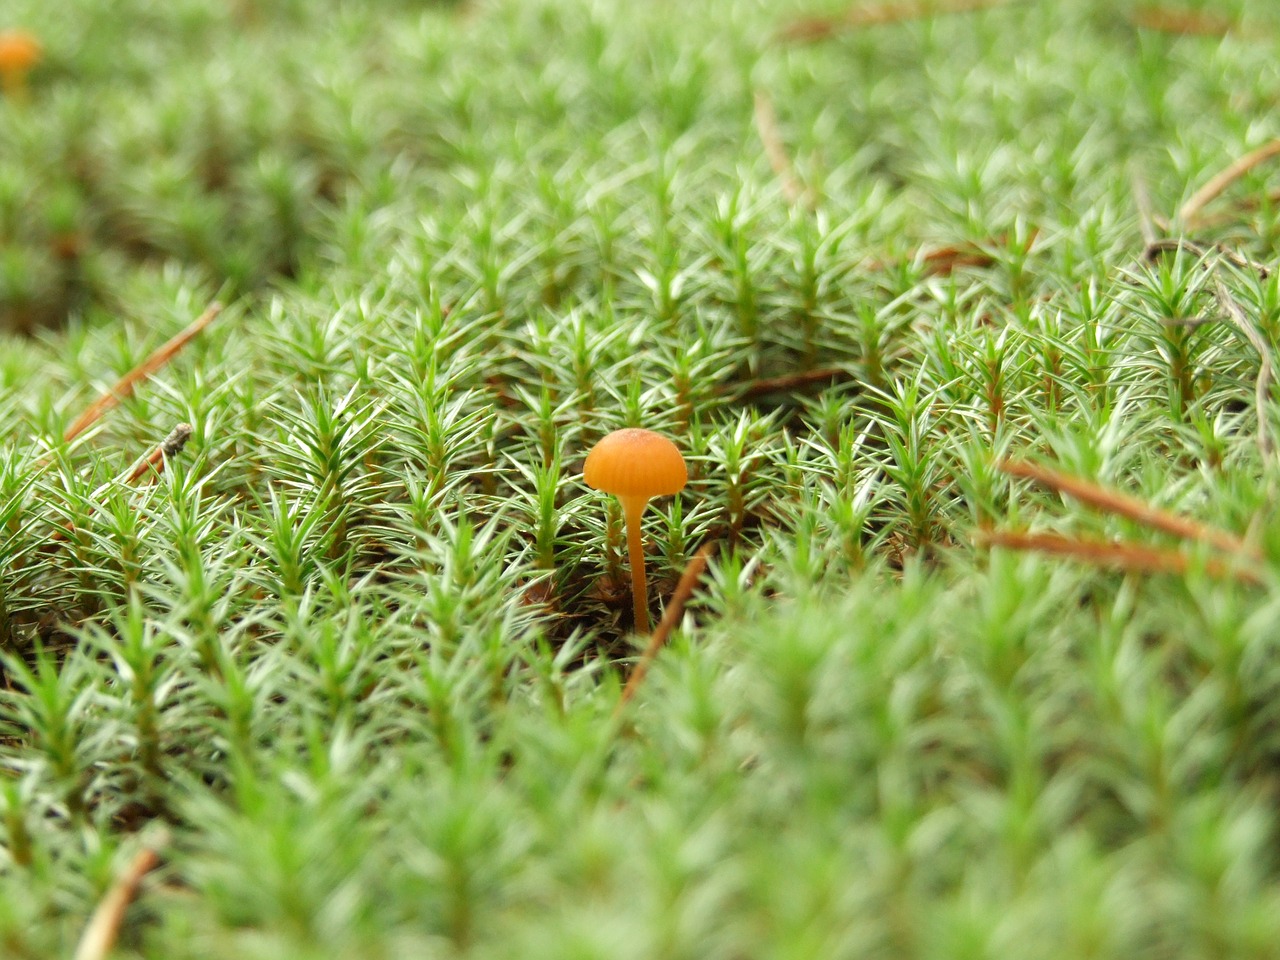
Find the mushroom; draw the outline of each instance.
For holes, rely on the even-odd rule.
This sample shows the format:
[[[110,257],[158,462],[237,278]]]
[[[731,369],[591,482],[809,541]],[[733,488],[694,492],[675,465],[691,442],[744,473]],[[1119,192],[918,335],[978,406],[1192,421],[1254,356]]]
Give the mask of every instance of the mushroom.
[[[646,429],[626,428],[609,433],[593,447],[586,458],[583,477],[588,486],[618,496],[625,518],[629,560],[633,584],[633,599],[636,631],[648,633],[649,621],[641,524],[642,515],[651,497],[677,494],[687,484],[687,469],[683,458],[675,444],[665,437]]]
[[[6,96],[15,100],[23,100],[26,94],[26,76],[40,59],[42,54],[42,46],[36,37],[28,32],[18,29],[0,31],[0,83]]]

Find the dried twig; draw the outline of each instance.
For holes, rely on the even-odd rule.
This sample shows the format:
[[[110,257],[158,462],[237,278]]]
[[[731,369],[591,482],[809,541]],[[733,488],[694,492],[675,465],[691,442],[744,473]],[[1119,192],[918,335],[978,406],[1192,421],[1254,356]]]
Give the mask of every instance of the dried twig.
[[[94,498],[100,498],[112,483],[133,484],[150,472],[154,477],[163,472],[165,461],[181,452],[193,432],[190,424],[180,423],[148,454],[138,460],[132,468],[118,479],[100,487],[94,493]],[[53,541],[63,541],[76,530],[74,523],[69,521],[50,536]],[[92,516],[93,512],[91,508],[85,516]]]
[[[1186,229],[1195,229],[1199,226],[1198,215],[1203,208],[1219,196],[1235,181],[1259,165],[1280,154],[1280,138],[1271,141],[1238,158],[1209,180],[1184,203],[1178,212],[1177,219]]]
[[[1181,551],[1157,548],[1142,544],[1075,538],[1049,533],[1033,533],[1025,530],[1003,531],[978,530],[974,533],[978,542],[990,546],[1038,552],[1067,557],[1097,566],[1134,572],[1184,574],[1194,566],[1194,557]],[[1204,571],[1213,577],[1232,577],[1248,584],[1259,584],[1263,581],[1256,572],[1246,567],[1230,563],[1218,557],[1207,557],[1202,560]]]
[[[993,237],[980,243],[970,241],[919,251],[913,256],[895,261],[887,260],[872,260],[864,263],[863,268],[869,271],[879,271],[902,265],[920,263],[926,276],[948,276],[961,267],[991,267],[999,262],[998,258],[985,247],[992,246],[1008,246],[1012,237],[1007,235],[1003,237]],[[1038,237],[1039,230],[1035,228],[1027,239],[1027,251],[1031,249]]]
[[[1154,239],[1146,244],[1142,257],[1147,263],[1154,263],[1165,254],[1185,251],[1202,260],[1207,260],[1210,251],[1216,253],[1233,266],[1255,272],[1260,278],[1265,279],[1270,276],[1270,268],[1266,265],[1252,260],[1221,244],[1214,244],[1210,249],[1185,238]],[[1199,265],[1203,268],[1208,268],[1213,264],[1206,262]]]
[[[1240,29],[1237,21],[1230,17],[1205,11],[1187,9],[1177,10],[1162,6],[1148,5],[1131,10],[1127,16],[1131,24],[1141,29],[1186,35],[1207,36],[1224,36]]]
[[[1196,227],[1201,229],[1222,226],[1236,221],[1241,212],[1254,212],[1266,206],[1274,209],[1280,202],[1280,189],[1273,188],[1255,196],[1246,196],[1235,199],[1232,203],[1233,210],[1215,214],[1201,214],[1196,219]]]
[[[779,180],[785,198],[790,206],[801,204],[812,207],[813,195],[802,185],[796,175],[780,133],[772,101],[764,91],[756,91],[754,97],[754,119],[756,128],[771,168]]]
[[[158,476],[164,469],[166,460],[175,456],[182,450],[194,431],[190,424],[180,423],[171,432],[151,453],[140,459],[122,479],[125,484],[133,484],[151,470]]]
[[[1146,181],[1138,171],[1134,170],[1131,175],[1131,188],[1138,214],[1140,231],[1145,245],[1148,251],[1157,242],[1158,238],[1155,227],[1155,215]]]
[[[98,905],[83,933],[74,955],[74,960],[105,960],[109,956],[118,936],[127,908],[136,895],[143,878],[159,864],[159,854],[151,847],[144,847],[133,858]]]
[[[1003,459],[996,462],[997,468],[1006,474],[1035,481],[1102,510],[1122,516],[1158,530],[1183,538],[1203,541],[1223,550],[1253,559],[1258,559],[1258,554],[1236,535],[1151,505],[1131,495],[1102,486],[1092,481],[1067,474],[1049,467],[1018,460]]]
[[[1220,304],[1235,325],[1258,353],[1260,362],[1259,372],[1255,382],[1255,403],[1258,426],[1257,443],[1262,456],[1266,458],[1272,454],[1275,448],[1269,425],[1268,401],[1271,385],[1276,381],[1270,346],[1257,327],[1246,315],[1243,308],[1230,293],[1220,278],[1215,277],[1215,294]]]
[[[718,392],[731,395],[736,399],[745,399],[777,392],[782,392],[826,382],[851,379],[854,374],[843,368],[830,367],[814,369],[770,378],[757,379],[744,383],[731,383],[723,385]]]
[[[1204,258],[1207,254],[1206,248],[1186,238],[1166,238],[1149,240],[1143,249],[1142,259],[1148,263],[1154,263],[1166,254],[1185,251],[1198,258]]]
[[[715,549],[715,542],[703,545],[689,561],[679,580],[660,622],[652,634],[649,642],[635,666],[623,691],[615,712],[615,719],[632,698],[643,680],[651,664],[674,630],[694,589]]]
[[[158,371],[192,339],[217,318],[223,308],[220,303],[214,302],[194,321],[125,375],[108,391],[99,397],[67,430],[63,438],[65,442],[69,442],[90,427],[108,411],[118,405],[132,394],[137,384]]]
[[[965,243],[935,248],[924,252],[917,257],[924,268],[925,274],[931,276],[950,276],[958,267],[990,267],[997,263],[996,256],[982,249],[980,245],[972,243]]]
[[[777,38],[782,41],[801,42],[815,42],[847,30],[947,14],[975,12],[1004,5],[1012,0],[901,0],[870,5],[858,5],[837,16],[806,18],[792,22],[778,33]]]

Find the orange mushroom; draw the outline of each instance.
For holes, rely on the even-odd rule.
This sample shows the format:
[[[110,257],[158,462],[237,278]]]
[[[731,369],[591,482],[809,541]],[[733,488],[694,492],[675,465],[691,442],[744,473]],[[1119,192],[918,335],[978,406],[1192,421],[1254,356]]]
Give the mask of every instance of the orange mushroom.
[[[26,76],[41,58],[43,49],[38,39],[29,32],[18,29],[0,30],[0,83],[6,96],[15,100],[23,100],[26,95]]]
[[[617,496],[623,508],[633,586],[633,600],[636,631],[648,633],[649,621],[641,524],[642,515],[651,497],[677,494],[687,484],[687,469],[682,455],[671,440],[647,429],[627,428],[612,432],[599,441],[589,452],[584,465],[584,479],[588,486]]]

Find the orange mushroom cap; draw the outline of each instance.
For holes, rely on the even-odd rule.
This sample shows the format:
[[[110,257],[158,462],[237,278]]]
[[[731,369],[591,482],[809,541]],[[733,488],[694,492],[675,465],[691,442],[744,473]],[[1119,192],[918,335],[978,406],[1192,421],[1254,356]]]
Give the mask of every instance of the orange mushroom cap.
[[[675,444],[665,437],[645,429],[627,428],[612,432],[600,440],[589,452],[584,465],[584,480],[590,487],[624,497],[650,497],[672,495],[683,489],[687,482],[687,469],[683,458]]]
[[[35,36],[25,31],[17,29],[0,31],[0,71],[25,71],[33,67],[41,58],[42,46]]]

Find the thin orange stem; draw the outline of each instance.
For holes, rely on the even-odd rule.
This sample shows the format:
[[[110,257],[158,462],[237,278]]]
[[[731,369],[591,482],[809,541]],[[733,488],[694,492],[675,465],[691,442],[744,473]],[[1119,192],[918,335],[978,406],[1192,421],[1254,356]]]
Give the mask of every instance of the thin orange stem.
[[[715,549],[715,542],[703,545],[689,562],[680,579],[659,623],[625,687],[615,710],[615,720],[632,698],[647,672],[649,667],[674,630],[682,615],[685,607],[706,567],[709,558]]]
[[[650,623],[647,602],[647,588],[642,533],[642,515],[650,498],[619,496],[625,519],[628,547],[628,553],[633,585],[634,629],[641,633],[649,633]]]

